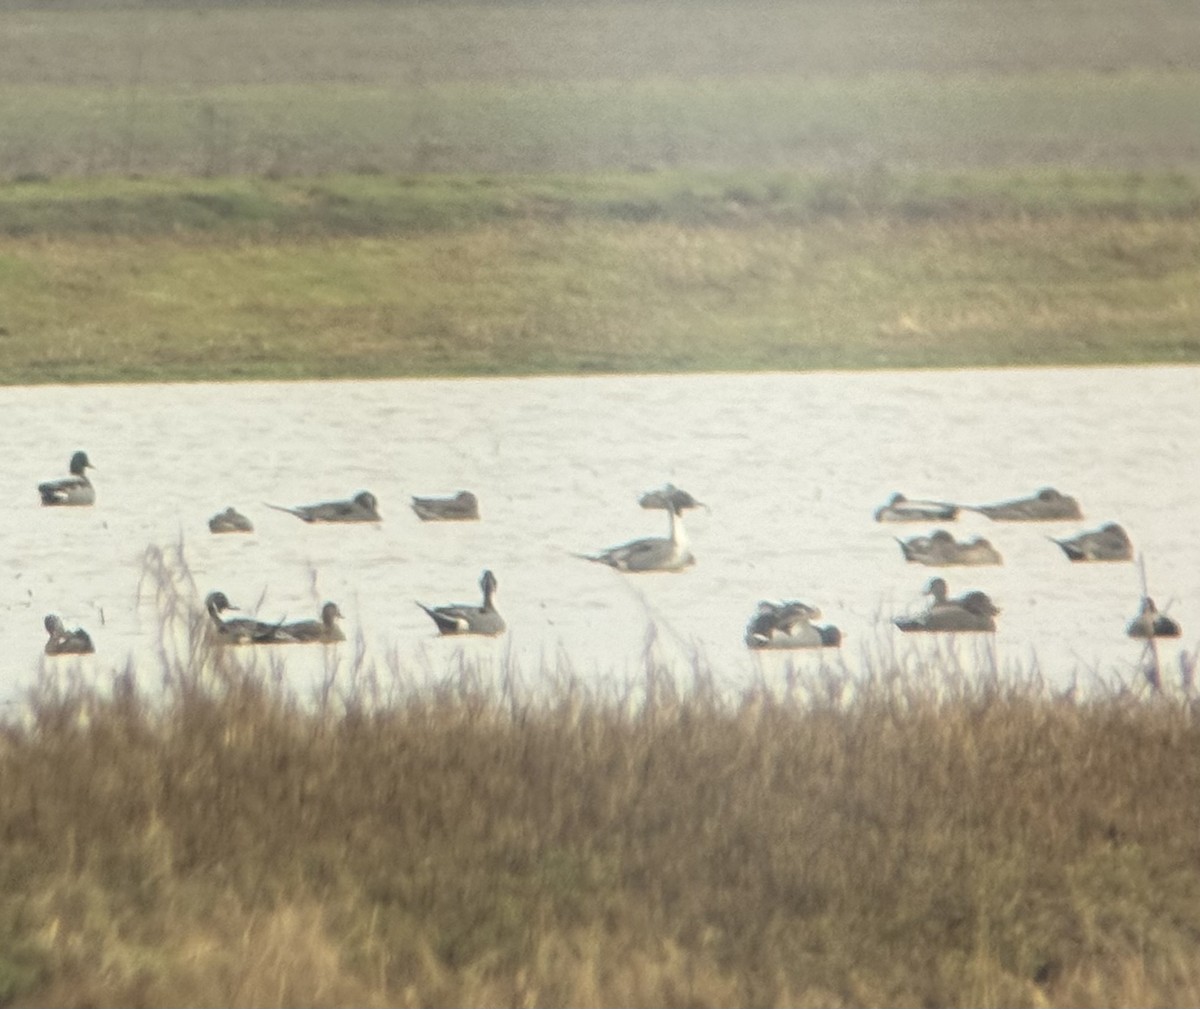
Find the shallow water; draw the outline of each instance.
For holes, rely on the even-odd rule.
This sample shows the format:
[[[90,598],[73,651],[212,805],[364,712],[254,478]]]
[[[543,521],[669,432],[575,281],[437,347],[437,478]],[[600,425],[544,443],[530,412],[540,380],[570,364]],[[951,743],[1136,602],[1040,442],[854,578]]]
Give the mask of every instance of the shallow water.
[[[952,646],[968,665],[1037,666],[1053,684],[1135,671],[1142,649],[1123,635],[1142,592],[1138,564],[1072,565],[1049,539],[1120,520],[1144,557],[1152,595],[1185,627],[1183,640],[1162,649],[1170,666],[1200,638],[1200,554],[1191,527],[1200,480],[1188,460],[1200,437],[1200,368],[1154,367],[1131,369],[1063,369],[15,388],[0,390],[4,517],[0,522],[0,600],[7,642],[0,697],[14,698],[33,680],[41,657],[43,615],[53,611],[91,631],[99,653],[84,662],[95,673],[153,659],[158,618],[138,589],[146,547],[182,544],[200,596],[215,588],[265,619],[310,617],[326,598],[340,602],[349,639],[336,658],[348,665],[358,639],[370,658],[438,673],[460,654],[516,665],[532,678],[562,655],[580,676],[614,683],[637,673],[653,626],[658,655],[683,667],[698,653],[728,686],[783,675],[789,662],[815,663],[817,655],[750,654],[741,642],[744,627],[759,598],[800,598],[817,605],[847,636],[836,661],[854,670],[893,650],[907,657],[948,645],[893,632],[890,617],[922,606],[921,590],[934,570],[905,562],[893,537],[928,533],[933,526],[877,524],[872,513],[892,492],[971,504],[1023,496],[1049,484],[1081,500],[1082,523],[994,523],[970,512],[948,527],[959,538],[985,534],[1005,556],[1003,567],[945,569],[951,592],[985,588],[1004,610],[993,643],[966,636]],[[698,564],[684,574],[625,575],[572,557],[641,536],[666,534],[666,514],[637,507],[638,494],[670,480],[710,506],[684,516]],[[440,640],[414,602],[476,601],[482,568],[494,569],[510,633],[494,641]],[[348,497],[363,488],[377,494],[384,520],[379,526],[309,526],[262,503],[299,504]],[[98,503],[92,508],[42,509],[34,486],[64,472],[78,447],[92,458]],[[463,487],[480,496],[482,522],[422,523],[409,508],[410,496],[450,494]],[[324,668],[323,648],[287,647],[288,674],[302,687]],[[251,535],[211,536],[206,519],[232,504],[256,523]]]

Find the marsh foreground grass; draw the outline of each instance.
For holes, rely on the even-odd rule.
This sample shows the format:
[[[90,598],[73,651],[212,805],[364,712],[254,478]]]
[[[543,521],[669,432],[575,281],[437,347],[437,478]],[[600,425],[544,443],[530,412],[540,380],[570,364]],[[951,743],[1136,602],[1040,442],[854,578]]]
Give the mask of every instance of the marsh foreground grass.
[[[1194,939],[1200,929],[1200,731],[1193,698],[1115,688],[1083,700],[1051,695],[1031,677],[976,677],[951,669],[879,667],[852,684],[832,669],[779,684],[750,683],[735,697],[716,690],[706,670],[668,671],[648,655],[643,682],[615,689],[557,668],[533,691],[461,667],[432,680],[354,663],[353,647],[319,696],[300,699],[286,688],[286,669],[243,649],[212,650],[184,577],[158,583],[164,635],[162,669],[124,669],[98,685],[70,665],[44,668],[24,711],[5,717],[0,733],[0,1000],[28,1005],[1003,1005],[1196,1004],[1200,991]]]

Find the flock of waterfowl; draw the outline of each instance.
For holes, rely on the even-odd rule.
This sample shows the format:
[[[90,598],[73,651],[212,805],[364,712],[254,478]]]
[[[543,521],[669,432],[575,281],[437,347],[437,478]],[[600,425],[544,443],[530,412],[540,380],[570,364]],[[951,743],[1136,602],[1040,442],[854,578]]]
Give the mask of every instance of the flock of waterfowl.
[[[642,508],[666,510],[669,524],[667,536],[643,538],[577,557],[625,572],[680,572],[696,563],[681,517],[685,510],[703,506],[688,492],[669,484],[639,497]],[[964,505],[908,498],[898,493],[874,513],[878,523],[954,522],[962,511],[976,512],[996,521],[1033,522],[1083,519],[1077,500],[1047,487],[1031,496],[987,505]],[[345,640],[337,622],[343,615],[335,602],[325,602],[318,619],[275,623],[225,614],[236,609],[222,591],[212,591],[204,601],[213,635],[220,643],[247,644],[327,643]],[[752,650],[839,647],[843,636],[837,626],[817,624],[822,610],[799,600],[761,601],[746,627],[744,641]],[[981,589],[951,597],[944,577],[932,577],[923,591],[932,599],[924,612],[895,618],[894,624],[901,632],[994,632],[1000,609]],[[983,536],[962,542],[940,527],[928,534],[897,540],[906,561],[935,567],[1002,565],[1001,553]],[[487,569],[480,578],[482,603],[433,606],[417,603],[442,634],[499,635],[507,625],[494,605],[498,579]],[[1050,538],[1073,563],[1131,561],[1134,547],[1122,526],[1113,522],[1066,539]],[[363,490],[351,499],[296,506],[267,505],[311,523],[377,523],[382,521],[375,495]],[[84,506],[94,504],[95,492],[86,471],[92,467],[85,452],[76,452],[70,462],[70,476],[38,485],[43,506]],[[471,521],[480,519],[478,499],[470,491],[461,491],[450,498],[413,497],[412,508],[422,521]],[[1131,638],[1179,637],[1179,624],[1159,611],[1148,594],[1125,630]],[[46,616],[47,654],[80,654],[94,651],[91,639],[83,629],[67,630],[56,614]],[[232,506],[208,520],[212,534],[252,532],[254,524]]]
[[[994,521],[1029,522],[1080,520],[1084,517],[1076,499],[1049,487],[1030,496],[986,505],[962,505],[939,501],[911,500],[898,492],[874,513],[876,521],[890,523],[955,521],[964,510],[981,514]],[[945,578],[933,577],[923,590],[932,600],[924,612],[895,618],[893,622],[901,632],[995,632],[1000,609],[982,590],[973,590],[951,598]],[[813,622],[821,616],[819,608],[794,600],[778,603],[762,602],[746,628],[745,641],[750,648],[786,648],[819,647],[840,644],[841,636],[836,626],[817,627]],[[928,534],[897,540],[906,561],[936,567],[1000,565],[1004,562],[998,550],[983,536],[960,542],[947,530],[938,528]],[[1066,539],[1050,538],[1072,562],[1117,562],[1133,560],[1133,544],[1122,526],[1112,522]],[[1178,637],[1181,632],[1178,623],[1159,611],[1148,594],[1142,600],[1140,612],[1126,626],[1127,635],[1134,638]]]
[[[334,643],[345,639],[337,622],[344,617],[336,602],[325,602],[317,619],[273,622],[225,614],[238,609],[221,590],[209,592],[204,602],[214,640],[222,644]],[[505,631],[505,623],[493,604],[498,581],[491,571],[484,571],[480,583],[483,594],[482,604],[417,605],[428,614],[441,634],[497,635]],[[375,495],[364,490],[350,499],[297,506],[266,505],[312,523],[377,523],[382,521]],[[70,476],[38,484],[38,490],[43,506],[89,506],[95,504],[95,489],[85,471],[93,468],[85,452],[76,452],[69,463]],[[413,497],[412,509],[424,521],[479,520],[478,500],[470,491],[462,491],[448,498]],[[60,617],[52,613],[44,618],[48,639],[44,650],[47,655],[77,655],[95,652],[90,635],[82,629],[67,630]],[[252,520],[231,506],[209,519],[209,531],[215,534],[254,532]]]

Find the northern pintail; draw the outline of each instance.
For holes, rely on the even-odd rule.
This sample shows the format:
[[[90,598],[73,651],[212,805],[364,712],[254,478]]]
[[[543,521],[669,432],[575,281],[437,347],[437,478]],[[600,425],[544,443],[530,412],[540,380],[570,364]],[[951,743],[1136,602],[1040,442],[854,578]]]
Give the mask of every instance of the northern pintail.
[[[473,493],[463,490],[451,497],[412,497],[412,508],[422,521],[463,521],[478,520],[480,516],[477,497]]]
[[[668,483],[661,488],[643,493],[639,499],[639,505],[645,509],[666,509],[672,506],[681,511],[685,509],[706,507],[687,491],[677,487],[672,483]]]
[[[292,507],[280,506],[267,503],[269,507],[292,514],[309,523],[320,522],[327,523],[380,522],[381,518],[377,509],[377,500],[374,495],[367,491],[362,491],[348,501],[339,501]]]
[[[231,506],[210,518],[208,524],[211,532],[215,534],[242,532],[253,532],[253,525],[249,519]]]
[[[1118,523],[1107,523],[1099,529],[1083,533],[1067,539],[1052,539],[1064,552],[1072,562],[1115,562],[1132,560],[1133,554],[1133,545],[1125,530]]]
[[[923,591],[932,597],[932,602],[925,612],[917,616],[895,618],[894,623],[902,632],[992,632],[996,630],[995,618],[1000,612],[985,592],[976,590],[952,599],[947,597],[947,584],[943,578],[933,578]]]
[[[832,625],[818,626],[812,622],[821,617],[821,611],[816,607],[795,600],[778,603],[762,601],[746,627],[745,642],[751,649],[794,649],[824,647],[838,647],[841,643],[841,631]]]
[[[936,530],[928,536],[919,536],[904,540],[897,540],[907,561],[932,566],[973,565],[1002,565],[1002,557],[989,541],[981,537],[976,537],[969,541],[958,542],[952,534],[944,530]]]
[[[342,619],[343,615],[335,602],[326,602],[322,607],[320,619],[301,621],[280,625],[279,632],[281,638],[299,643],[321,642],[328,643],[344,641],[346,636],[337,625],[337,620]]]
[[[949,521],[957,519],[958,507],[951,503],[922,500],[909,500],[901,493],[897,492],[889,499],[888,503],[875,511],[875,521],[882,522]]]
[[[48,506],[83,506],[95,504],[95,490],[87,476],[85,470],[93,467],[84,451],[77,451],[72,456],[69,466],[70,476],[38,484],[38,491],[41,497],[41,504]]]
[[[682,522],[679,508],[670,501],[666,501],[670,522],[670,535],[666,538],[644,538],[611,548],[594,555],[577,555],[584,559],[608,565],[621,571],[632,572],[667,571],[680,571],[695,563]]]
[[[442,635],[472,634],[485,635],[497,635],[505,631],[505,622],[493,605],[497,582],[491,570],[485,570],[479,582],[483,595],[482,605],[454,604],[430,607],[418,602],[417,605],[431,617]]]
[[[1075,498],[1065,495],[1050,486],[1040,490],[1030,497],[981,506],[963,506],[981,513],[994,520],[1001,521],[1050,521],[1080,519],[1083,517],[1079,504]]]
[[[1138,615],[1127,626],[1127,635],[1134,638],[1145,639],[1163,637],[1175,638],[1181,635],[1180,625],[1173,619],[1158,611],[1152,597],[1144,596]]]
[[[281,635],[281,623],[272,624],[249,618],[224,619],[221,614],[228,610],[237,610],[222,591],[213,591],[206,597],[205,607],[212,621],[218,642],[234,644],[266,644],[287,642],[287,638]]]
[[[57,615],[51,614],[44,617],[44,625],[49,637],[44,649],[46,655],[89,654],[95,652],[92,640],[86,631],[80,628],[68,631]]]

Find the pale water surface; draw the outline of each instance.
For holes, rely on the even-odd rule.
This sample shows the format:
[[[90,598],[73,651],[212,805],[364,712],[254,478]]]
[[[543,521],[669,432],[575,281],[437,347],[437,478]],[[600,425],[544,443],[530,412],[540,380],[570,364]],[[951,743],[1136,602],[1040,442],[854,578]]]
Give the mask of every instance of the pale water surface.
[[[183,545],[200,595],[217,588],[264,619],[312,617],[325,598],[339,602],[350,642],[329,658],[319,646],[279,649],[301,691],[327,666],[346,668],[359,641],[370,659],[442,675],[463,656],[482,659],[485,668],[518,667],[532,682],[566,656],[577,675],[618,684],[640,670],[650,628],[656,628],[656,654],[683,669],[698,654],[729,687],[783,677],[789,663],[831,662],[855,672],[890,650],[909,658],[949,646],[970,667],[1028,668],[1035,662],[1054,685],[1112,675],[1135,681],[1141,647],[1123,635],[1142,593],[1137,564],[1072,565],[1049,539],[1120,520],[1144,557],[1153,595],[1184,627],[1184,639],[1163,649],[1169,664],[1200,642],[1200,554],[1193,529],[1200,483],[1191,455],[1200,438],[1200,369],[1152,366],[1138,369],[1011,370],[12,388],[0,390],[3,444],[0,605],[5,635],[0,698],[18,697],[38,671],[48,611],[91,631],[99,653],[83,667],[101,679],[131,657],[152,671],[158,624],[152,600],[137,595],[146,547]],[[1025,495],[1049,484],[1080,499],[1084,522],[999,524],[970,513],[949,527],[958,537],[985,534],[1005,556],[1003,567],[946,569],[951,592],[982,587],[1004,608],[994,642],[967,635],[952,645],[895,633],[889,618],[922,605],[921,590],[935,570],[905,563],[893,537],[928,532],[932,526],[876,524],[872,512],[893,492],[977,504]],[[667,531],[666,514],[638,508],[637,495],[668,480],[689,490],[710,507],[685,516],[698,564],[685,574],[625,575],[571,556]],[[755,655],[742,645],[743,627],[759,599],[783,597],[814,602],[847,636],[840,652]],[[442,640],[414,602],[476,601],[482,568],[494,569],[510,633],[495,641]],[[363,488],[377,494],[384,520],[380,526],[311,526],[262,505],[308,503],[351,496]],[[34,486],[66,472],[68,457],[79,447],[90,453],[98,499],[93,508],[42,509]],[[479,523],[421,523],[409,508],[410,496],[448,494],[464,487],[480,496]],[[231,504],[255,521],[252,535],[211,536],[206,519]]]

